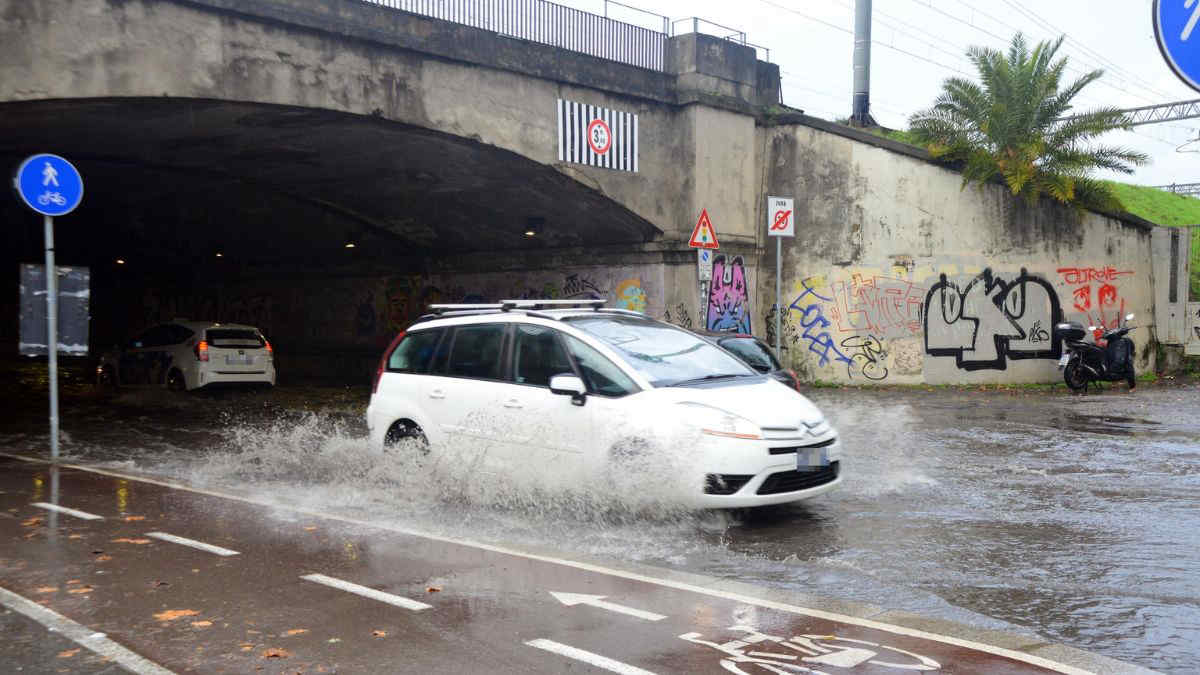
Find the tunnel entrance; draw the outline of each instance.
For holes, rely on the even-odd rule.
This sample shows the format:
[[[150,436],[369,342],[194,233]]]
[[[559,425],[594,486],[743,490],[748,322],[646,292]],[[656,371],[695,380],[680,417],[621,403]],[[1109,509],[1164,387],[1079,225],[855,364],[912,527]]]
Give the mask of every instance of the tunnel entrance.
[[[604,283],[563,272],[573,256],[597,264],[596,252],[634,249],[662,234],[653,225],[617,203],[544,164],[479,141],[366,116],[302,108],[208,100],[142,98],[41,101],[0,104],[0,116],[7,132],[0,140],[0,164],[14,169],[28,154],[51,152],[69,158],[83,174],[87,190],[79,210],[55,221],[57,263],[92,269],[92,356],[156,323],[178,317],[252,324],[261,327],[276,347],[281,383],[291,375],[365,377],[383,345],[431,301],[477,301],[510,295],[624,296],[635,306],[646,297],[642,285],[661,283],[661,271],[616,270]],[[16,263],[42,263],[42,220],[12,199],[0,200],[0,217],[7,231],[8,280],[0,345],[14,355],[17,341]]]

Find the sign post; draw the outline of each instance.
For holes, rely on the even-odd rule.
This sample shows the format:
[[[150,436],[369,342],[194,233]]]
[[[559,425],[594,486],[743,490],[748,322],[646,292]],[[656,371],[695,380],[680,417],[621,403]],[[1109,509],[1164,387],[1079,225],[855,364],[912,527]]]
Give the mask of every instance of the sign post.
[[[775,348],[776,358],[781,358],[782,295],[781,291],[782,247],[782,237],[795,237],[794,206],[794,198],[784,198],[767,196],[767,235],[776,238],[776,274],[775,284],[776,288],[775,313]]]
[[[698,275],[700,282],[700,307],[698,315],[705,328],[707,327],[708,286],[712,279],[713,261],[712,251],[719,249],[719,242],[717,238],[715,228],[712,224],[705,208],[702,212],[689,239],[688,245],[698,250]]]
[[[1152,7],[1154,29],[1159,48],[1166,62],[1180,79],[1191,88],[1200,91],[1200,50],[1196,49],[1200,42],[1200,6],[1193,1],[1176,0],[1170,1],[1154,0]]]
[[[21,200],[30,208],[44,216],[45,255],[46,265],[47,340],[48,371],[50,396],[50,440],[52,461],[57,462],[59,453],[59,416],[57,360],[58,344],[57,320],[58,316],[57,270],[55,266],[53,217],[67,214],[74,210],[83,198],[83,183],[80,174],[70,162],[54,154],[38,154],[28,158],[19,166],[14,179],[14,186]]]

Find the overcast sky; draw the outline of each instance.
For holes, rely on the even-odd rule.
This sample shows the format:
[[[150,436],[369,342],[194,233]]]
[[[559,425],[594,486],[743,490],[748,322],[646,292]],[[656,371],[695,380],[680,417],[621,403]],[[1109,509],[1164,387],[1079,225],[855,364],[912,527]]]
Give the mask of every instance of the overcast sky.
[[[1125,108],[1200,98],[1200,94],[1183,85],[1164,62],[1158,50],[1151,21],[1151,0],[1064,0],[1041,2],[1034,0],[874,0],[871,113],[885,127],[906,128],[908,115],[931,104],[946,77],[967,75],[975,80],[975,70],[963,54],[970,44],[1003,48],[1018,30],[1037,41],[1065,34],[1067,38],[1059,54],[1068,56],[1072,75],[1099,68],[1107,74],[1075,98],[1080,108],[1109,105]],[[821,118],[847,118],[851,107],[854,0],[624,0],[630,4],[675,19],[698,16],[747,33],[748,42],[770,49],[770,60],[782,68],[784,102]],[[1104,143],[1135,148],[1148,154],[1153,162],[1132,175],[1103,175],[1128,182],[1148,185],[1200,182],[1200,140],[1200,119],[1136,127],[1133,132],[1115,132],[1103,138]],[[608,15],[650,27],[662,24],[611,4]],[[557,0],[565,4],[602,15],[604,0]],[[690,22],[680,22],[675,32],[690,32]],[[702,32],[717,33],[716,27]]]

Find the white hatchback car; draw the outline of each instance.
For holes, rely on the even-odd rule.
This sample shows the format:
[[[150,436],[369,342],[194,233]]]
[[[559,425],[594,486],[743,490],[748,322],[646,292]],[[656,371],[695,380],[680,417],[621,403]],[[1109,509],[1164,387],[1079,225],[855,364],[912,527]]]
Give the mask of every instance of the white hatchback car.
[[[497,476],[548,469],[562,476],[583,468],[583,479],[640,453],[677,452],[695,480],[686,489],[688,503],[699,507],[740,508],[792,502],[825,493],[840,484],[841,445],[836,432],[810,400],[771,377],[760,374],[720,348],[690,332],[632,311],[602,308],[603,301],[507,301],[493,305],[439,305],[398,336],[383,355],[366,415],[372,448],[393,447],[408,437],[425,451],[484,447],[475,461],[495,467]]]
[[[246,325],[178,320],[149,328],[122,347],[103,355],[97,368],[97,382],[103,386],[156,385],[182,391],[223,383],[274,385],[276,381],[273,348],[258,328]]]

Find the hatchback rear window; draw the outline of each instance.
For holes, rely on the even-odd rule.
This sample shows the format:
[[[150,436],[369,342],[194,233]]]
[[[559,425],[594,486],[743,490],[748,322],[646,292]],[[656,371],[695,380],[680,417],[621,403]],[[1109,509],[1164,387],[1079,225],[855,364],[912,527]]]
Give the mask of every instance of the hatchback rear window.
[[[207,329],[205,338],[211,347],[262,347],[266,344],[264,337],[255,330],[239,329]]]

